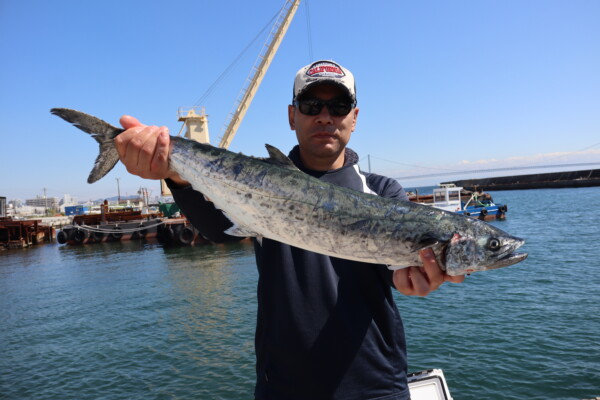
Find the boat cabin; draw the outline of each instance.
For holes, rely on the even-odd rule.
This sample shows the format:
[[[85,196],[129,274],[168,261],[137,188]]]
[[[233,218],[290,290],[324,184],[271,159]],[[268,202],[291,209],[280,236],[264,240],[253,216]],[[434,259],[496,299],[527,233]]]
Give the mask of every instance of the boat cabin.
[[[433,206],[437,208],[452,212],[462,211],[461,194],[462,187],[457,187],[452,184],[448,185],[441,185],[440,187],[433,190]]]

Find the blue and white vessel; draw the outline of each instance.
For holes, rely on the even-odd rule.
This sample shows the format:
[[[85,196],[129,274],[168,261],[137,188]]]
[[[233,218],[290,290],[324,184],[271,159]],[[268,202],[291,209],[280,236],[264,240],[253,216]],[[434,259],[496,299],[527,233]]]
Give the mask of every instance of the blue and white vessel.
[[[503,204],[496,204],[488,193],[480,193],[474,192],[465,197],[461,194],[463,189],[462,187],[451,184],[443,184],[438,188],[433,189],[432,203],[423,203],[444,210],[449,211],[484,220],[506,219],[507,205]]]

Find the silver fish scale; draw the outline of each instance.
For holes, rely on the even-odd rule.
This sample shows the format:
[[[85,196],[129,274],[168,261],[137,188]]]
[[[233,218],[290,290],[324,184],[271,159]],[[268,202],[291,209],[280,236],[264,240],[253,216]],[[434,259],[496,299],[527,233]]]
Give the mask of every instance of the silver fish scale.
[[[218,207],[248,236],[262,236],[312,251],[332,256],[366,262],[401,266],[420,265],[418,250],[421,242],[435,232],[438,238],[448,241],[456,231],[474,236],[471,220],[465,217],[409,202],[400,202],[324,183],[298,170],[277,167],[259,159],[250,158],[181,139],[176,142],[171,155],[171,166]],[[432,247],[439,261],[444,262],[441,253],[443,246],[442,242]]]

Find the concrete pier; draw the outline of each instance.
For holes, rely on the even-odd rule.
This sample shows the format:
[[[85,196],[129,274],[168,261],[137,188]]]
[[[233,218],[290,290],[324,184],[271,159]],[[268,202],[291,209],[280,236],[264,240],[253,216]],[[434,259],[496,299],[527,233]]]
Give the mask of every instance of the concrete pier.
[[[498,177],[460,180],[448,182],[444,182],[441,184],[455,184],[471,191],[516,190],[548,188],[570,188],[600,186],[600,169],[592,169],[588,170],[570,171],[548,173]]]

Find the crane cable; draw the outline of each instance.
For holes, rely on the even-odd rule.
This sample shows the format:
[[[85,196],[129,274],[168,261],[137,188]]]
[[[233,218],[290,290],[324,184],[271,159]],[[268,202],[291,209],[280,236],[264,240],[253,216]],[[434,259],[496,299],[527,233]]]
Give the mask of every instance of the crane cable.
[[[307,0],[303,3],[305,4],[306,17],[307,37],[308,45],[309,59],[309,63],[313,62],[314,61],[313,54],[312,30],[311,26],[310,15],[309,4],[309,0]]]
[[[232,70],[239,62],[243,56],[258,40],[264,33],[273,23],[275,19],[280,13],[281,8],[269,21],[261,30],[230,64],[217,78],[205,92],[196,102],[193,106],[198,106],[204,102],[214,91],[218,85]]]

